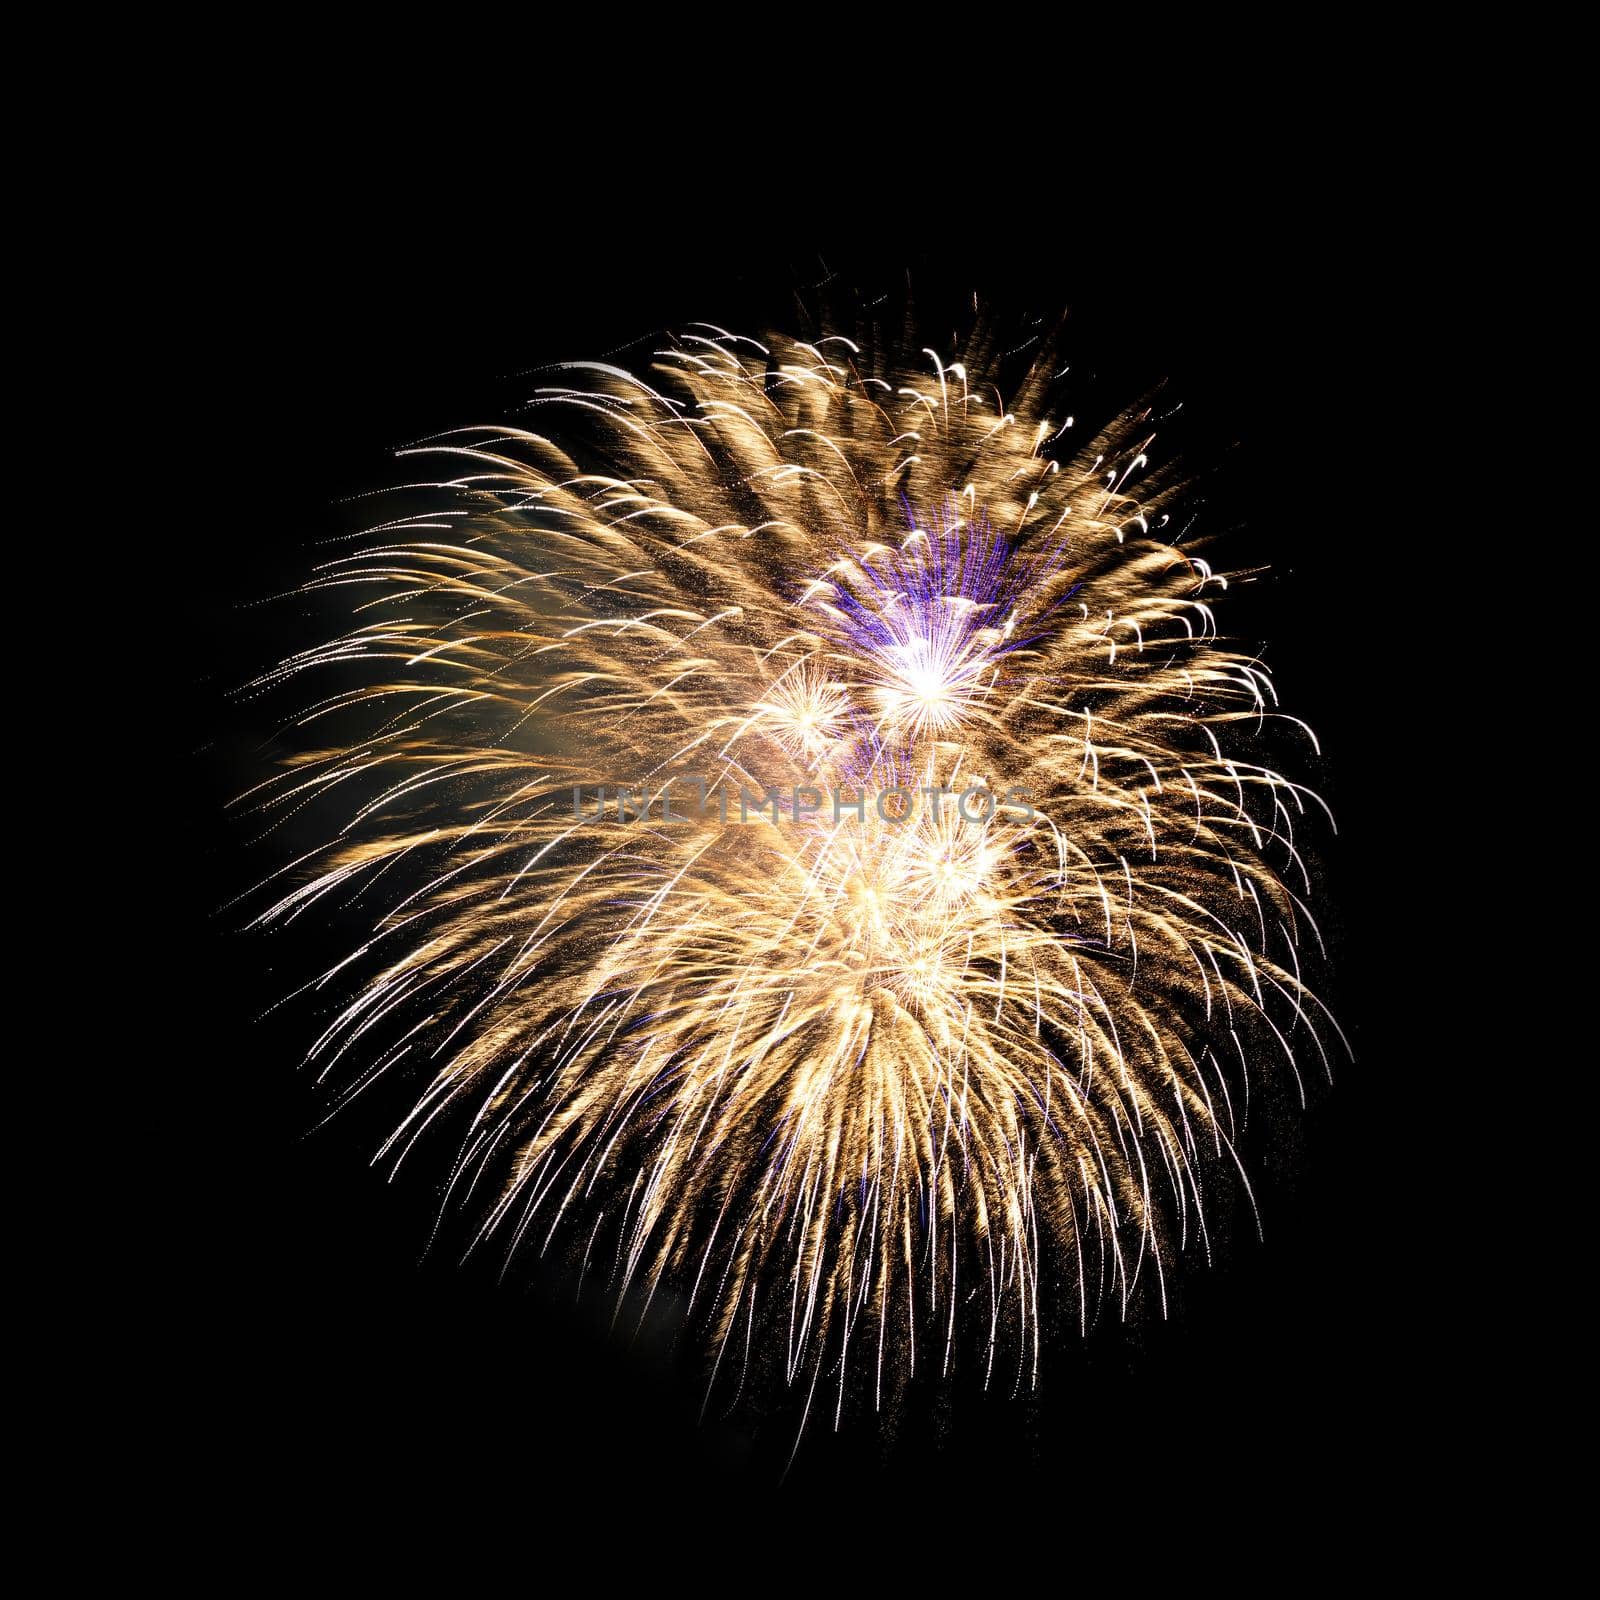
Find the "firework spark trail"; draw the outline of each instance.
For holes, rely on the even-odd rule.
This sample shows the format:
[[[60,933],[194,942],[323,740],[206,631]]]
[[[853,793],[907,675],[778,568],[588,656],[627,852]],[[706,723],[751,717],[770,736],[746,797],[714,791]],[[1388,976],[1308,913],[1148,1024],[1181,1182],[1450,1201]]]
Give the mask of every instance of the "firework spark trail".
[[[1121,1305],[1192,1238],[1205,1242],[1204,1177],[1229,1168],[1251,1061],[1324,1072],[1337,1027],[1299,975],[1311,881],[1294,839],[1316,796],[1222,744],[1280,714],[1264,667],[1220,642],[1210,602],[1227,581],[1166,537],[1173,485],[1148,473],[1149,414],[1130,414],[1069,455],[1041,361],[1004,410],[983,371],[924,352],[906,366],[842,338],[762,344],[702,325],[657,353],[646,376],[575,362],[535,396],[532,428],[475,428],[418,445],[426,511],[390,520],[316,570],[307,588],[349,608],[345,630],[263,675],[252,692],[327,683],[293,720],[328,743],[292,758],[248,799],[273,826],[311,805],[338,830],[258,920],[281,924],[332,898],[360,909],[370,936],[317,987],[349,997],[311,1049],[311,1063],[352,1097],[389,1072],[421,1073],[417,1101],[383,1151],[395,1164],[447,1126],[459,1142],[447,1202],[477,1207],[477,1240],[543,1249],[564,1230],[640,1309],[669,1281],[707,1318],[717,1371],[743,1364],[761,1327],[810,1401],[826,1368],[841,1403],[858,1367],[876,1395],[919,1360],[949,1365],[961,1318],[987,1375],[1038,1373],[1041,1277],[1067,1281],[1082,1319],[1106,1295]],[[574,818],[573,784],[631,783],[637,812]],[[662,789],[690,773],[718,802],[661,813]],[[955,797],[980,782],[1001,800],[973,821]],[[739,791],[781,799],[740,824]],[[909,788],[885,809],[860,799]]]

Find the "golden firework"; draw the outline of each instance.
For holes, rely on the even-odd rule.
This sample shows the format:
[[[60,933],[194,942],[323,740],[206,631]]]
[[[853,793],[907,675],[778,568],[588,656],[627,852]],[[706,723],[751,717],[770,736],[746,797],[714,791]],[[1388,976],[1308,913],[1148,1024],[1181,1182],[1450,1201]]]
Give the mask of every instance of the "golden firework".
[[[272,819],[312,806],[337,826],[259,920],[282,924],[337,896],[371,931],[318,988],[344,997],[309,1056],[343,1097],[400,1077],[417,1097],[384,1149],[396,1164],[423,1141],[454,1140],[446,1203],[468,1206],[477,1239],[542,1250],[559,1239],[643,1307],[669,1282],[705,1320],[716,1370],[774,1348],[810,1401],[825,1370],[841,1405],[855,1371],[878,1397],[921,1359],[947,1368],[957,1348],[1037,1374],[1044,1284],[1066,1283],[1081,1316],[1204,1233],[1203,1178],[1234,1158],[1235,1096],[1258,1055],[1296,1074],[1336,1028],[1299,973],[1310,883],[1294,837],[1316,796],[1231,746],[1279,713],[1263,664],[1219,640],[1210,601],[1227,583],[1170,532],[1172,485],[1149,473],[1150,414],[1128,413],[1077,449],[1042,360],[1003,404],[981,339],[954,365],[925,350],[909,362],[842,337],[761,342],[697,326],[657,353],[646,374],[576,362],[534,398],[535,428],[481,427],[424,443],[412,502],[317,570],[307,588],[349,610],[338,636],[268,672],[254,688],[327,682],[295,722],[328,742],[294,757],[250,798]]]

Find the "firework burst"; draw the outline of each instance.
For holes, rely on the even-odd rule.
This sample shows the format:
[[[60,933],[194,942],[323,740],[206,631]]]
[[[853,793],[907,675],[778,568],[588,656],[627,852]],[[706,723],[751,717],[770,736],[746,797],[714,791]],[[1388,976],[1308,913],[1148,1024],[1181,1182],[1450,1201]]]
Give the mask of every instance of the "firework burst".
[[[1038,1374],[1042,1287],[1065,1288],[1078,1316],[1127,1296],[1205,1230],[1207,1174],[1235,1168],[1236,1119],[1253,1065],[1324,1071],[1336,1026],[1301,978],[1310,882],[1295,840],[1317,797],[1233,748],[1279,712],[1264,666],[1219,640],[1211,603],[1227,584],[1171,530],[1173,483],[1149,471],[1150,413],[1128,413],[1078,449],[1042,361],[1002,403],[980,339],[953,365],[927,350],[909,360],[837,335],[806,344],[697,327],[670,342],[641,373],[577,362],[535,396],[529,426],[468,429],[405,451],[423,470],[393,515],[316,570],[308,586],[347,616],[335,638],[282,663],[251,688],[295,693],[300,750],[247,799],[273,827],[306,809],[333,820],[328,844],[284,870],[260,924],[286,924],[334,900],[359,914],[366,936],[314,989],[338,1000],[308,1059],[341,1102],[384,1080],[409,1084],[415,1099],[382,1152],[395,1165],[420,1147],[444,1158],[444,1204],[469,1216],[475,1243],[516,1253],[560,1246],[640,1311],[669,1284],[704,1331],[714,1375],[774,1355],[811,1404],[826,1372],[837,1412],[856,1373],[878,1400],[916,1365],[970,1350],[986,1376]]]

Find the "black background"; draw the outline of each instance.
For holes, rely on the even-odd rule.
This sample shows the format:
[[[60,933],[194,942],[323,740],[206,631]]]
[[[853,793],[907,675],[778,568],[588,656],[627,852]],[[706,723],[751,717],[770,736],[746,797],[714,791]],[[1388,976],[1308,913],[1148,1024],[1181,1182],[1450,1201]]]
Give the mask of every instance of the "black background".
[[[528,220],[511,204],[466,214],[404,190],[371,204],[357,178],[330,177],[234,244],[216,330],[227,368],[230,440],[211,519],[197,527],[188,601],[208,640],[195,682],[201,797],[195,850],[196,1055],[208,1082],[206,1181],[183,1218],[209,1306],[188,1350],[229,1457],[278,1462],[299,1518],[342,1517],[354,1497],[422,1508],[446,1498],[510,1508],[614,1497],[792,1505],[804,1493],[925,1507],[959,1488],[969,1508],[1037,1494],[1090,1515],[1095,1504],[1177,1495],[1230,1519],[1267,1503],[1316,1520],[1330,1506],[1394,1505],[1412,1463],[1436,1446],[1422,1402],[1451,1323],[1430,1289],[1428,1221],[1414,1205],[1426,1009],[1397,933],[1415,909],[1409,861],[1418,844],[1396,812],[1394,772],[1412,753],[1397,724],[1420,671],[1389,621],[1408,534],[1385,475],[1393,363],[1383,270],[1364,247],[1359,203],[1328,187],[1239,186],[1221,171],[1174,202],[1146,193],[1130,217],[1013,215],[940,238],[910,215],[847,230],[750,219],[695,226],[664,212]],[[1093,394],[1131,400],[1161,380],[1185,408],[1184,459],[1199,470],[1221,564],[1271,560],[1272,574],[1222,613],[1266,649],[1286,708],[1317,728],[1327,760],[1300,766],[1332,802],[1341,833],[1320,850],[1321,902],[1336,964],[1329,992],[1357,1052],[1303,1113],[1264,1113],[1248,1153],[1266,1238],[1235,1230],[1211,1269],[1189,1257],[1166,1321],[1149,1313],[1048,1350],[1042,1392],[1018,1399],[933,1386],[888,1426],[814,1427],[785,1479],[790,1419],[756,1412],[698,1422],[699,1386],[666,1335],[606,1338],[599,1313],[538,1276],[501,1286],[484,1267],[425,1254],[431,1190],[389,1185],[367,1165],[372,1129],[356,1125],[309,1134],[319,1103],[294,1068],[305,1039],[289,1018],[252,1020],[281,989],[281,959],[219,909],[255,869],[220,803],[257,772],[263,725],[224,693],[297,640],[295,613],[247,605],[303,575],[314,542],[349,526],[336,501],[392,480],[392,448],[438,428],[506,414],[545,360],[599,357],[659,328],[701,318],[737,329],[788,322],[821,280],[904,285],[924,300],[978,293],[1006,315],[1068,312],[1062,347]]]

